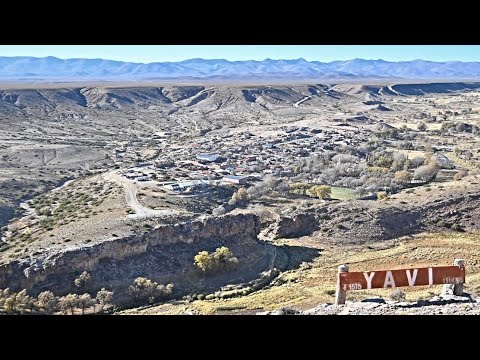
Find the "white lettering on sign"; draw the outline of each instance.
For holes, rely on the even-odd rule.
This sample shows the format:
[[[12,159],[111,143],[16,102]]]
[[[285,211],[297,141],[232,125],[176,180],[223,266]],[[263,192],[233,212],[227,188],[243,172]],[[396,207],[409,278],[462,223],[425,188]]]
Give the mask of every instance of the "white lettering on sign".
[[[362,285],[359,283],[355,283],[353,284],[349,284],[349,290],[360,290],[362,289]]]
[[[430,286],[433,285],[433,270],[432,268],[428,268],[428,272],[429,284]]]
[[[417,279],[418,269],[414,269],[413,272],[413,277],[412,274],[411,275],[410,270],[406,270],[406,273],[408,281],[409,286],[413,287],[415,285],[416,277]]]
[[[365,278],[367,282],[367,289],[371,289],[372,284],[372,280],[375,274],[375,272],[371,272],[369,276],[368,273],[369,272],[365,272],[363,273]]]
[[[387,270],[384,284],[384,288],[387,288],[389,286],[393,288],[395,287],[395,283],[392,272]]]
[[[458,284],[463,283],[463,278],[459,277],[447,277],[443,279],[443,283],[446,284]]]

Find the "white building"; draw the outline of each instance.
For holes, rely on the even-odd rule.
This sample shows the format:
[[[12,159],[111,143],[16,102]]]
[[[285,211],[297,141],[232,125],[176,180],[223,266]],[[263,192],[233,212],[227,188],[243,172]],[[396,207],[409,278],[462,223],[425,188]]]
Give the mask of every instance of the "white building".
[[[246,183],[246,182],[245,178],[241,176],[231,175],[227,175],[223,177],[223,181],[231,183],[238,184],[242,185]]]

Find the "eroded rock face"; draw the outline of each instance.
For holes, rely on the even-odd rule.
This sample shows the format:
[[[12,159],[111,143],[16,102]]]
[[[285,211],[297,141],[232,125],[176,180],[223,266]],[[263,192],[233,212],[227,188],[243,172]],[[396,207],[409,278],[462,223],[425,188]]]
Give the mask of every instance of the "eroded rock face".
[[[7,224],[8,220],[12,218],[14,214],[14,210],[13,206],[8,206],[7,204],[0,201],[0,226]]]
[[[274,239],[283,238],[287,239],[310,235],[318,239],[338,243],[353,243],[358,244],[388,240],[425,231],[478,231],[480,227],[480,194],[477,189],[466,192],[433,195],[422,201],[381,202],[377,201],[353,200],[346,202],[331,202],[304,210],[300,213],[285,217],[280,217],[263,232],[267,236]]]
[[[271,228],[270,232],[275,239],[284,238],[294,238],[309,235],[318,229],[319,222],[318,221],[313,213],[301,213],[290,217],[283,217],[278,220]]]
[[[256,239],[260,229],[260,223],[258,217],[252,214],[241,214],[233,216],[226,216],[172,225],[165,225],[144,234],[111,240],[96,245],[76,247],[49,254],[40,254],[36,257],[18,260],[0,266],[0,288],[8,287],[14,290],[26,289],[33,294],[48,289],[60,294],[78,290],[74,288],[73,281],[82,271],[89,271],[92,275],[92,282],[86,290],[95,291],[102,287],[128,286],[136,276],[161,276],[167,280],[193,267],[193,256],[199,249],[212,251],[216,246],[223,245],[231,247],[242,257],[241,249],[244,248],[251,252],[253,248],[262,249],[263,244]],[[177,257],[186,256],[185,262],[178,261]],[[260,250],[258,256],[262,255]]]

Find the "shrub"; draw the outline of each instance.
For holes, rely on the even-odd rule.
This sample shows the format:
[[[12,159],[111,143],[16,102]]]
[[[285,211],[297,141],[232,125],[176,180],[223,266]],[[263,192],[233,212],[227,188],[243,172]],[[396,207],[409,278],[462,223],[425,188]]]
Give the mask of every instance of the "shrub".
[[[153,303],[157,300],[166,298],[172,294],[174,285],[172,284],[163,285],[146,278],[139,277],[134,280],[134,284],[129,287],[130,294],[137,300],[146,300],[149,304]]]
[[[322,213],[318,215],[318,219],[323,220],[330,220],[331,218],[332,217],[328,214],[326,213]]]
[[[452,225],[451,228],[451,229],[455,231],[462,232],[464,231],[460,225],[456,223]]]
[[[309,186],[309,184],[303,183],[289,183],[288,186],[290,190],[291,193],[299,195],[305,195],[306,190],[308,190]]]
[[[404,154],[400,152],[397,152],[393,154],[393,161],[391,166],[392,170],[397,171],[403,169],[406,161],[407,160],[405,155]]]
[[[453,178],[456,181],[458,181],[462,179],[466,176],[466,172],[462,171],[460,171],[456,173]]]
[[[384,191],[381,191],[377,193],[377,199],[380,200],[384,200],[388,198],[388,194]]]
[[[372,173],[385,174],[387,174],[389,172],[388,168],[384,167],[376,166],[370,166],[372,167],[368,167],[368,171]]]
[[[85,288],[87,284],[91,281],[91,275],[86,271],[84,271],[79,277],[74,280],[74,283],[76,287],[81,288]]]
[[[331,189],[329,186],[321,185],[315,185],[308,189],[308,190],[307,194],[311,194],[316,197],[320,199],[329,199],[331,195]]]
[[[447,227],[447,223],[446,225],[445,221],[441,220],[439,220],[436,225],[439,227]]]
[[[100,304],[101,308],[101,312],[103,310],[104,306],[110,304],[112,300],[113,296],[113,292],[111,291],[109,291],[104,288],[103,288],[97,292],[96,299],[97,303]]]
[[[458,132],[464,132],[466,129],[466,124],[462,123],[460,123],[455,126],[455,130]]]
[[[368,156],[367,157],[367,162],[368,166],[373,167],[377,167],[390,168],[394,160],[393,158],[393,154],[391,152],[381,151],[377,151]]]
[[[409,159],[410,164],[409,168],[417,168],[424,164],[426,159],[423,157],[415,157],[411,159]]]
[[[207,273],[215,273],[229,271],[235,269],[238,265],[238,260],[233,254],[227,247],[220,247],[210,254],[206,251],[202,251],[197,254],[194,258],[194,263],[202,272]]]
[[[395,174],[395,182],[402,185],[405,185],[410,183],[412,178],[411,174],[407,171],[405,170],[401,170],[403,171],[397,171]]]
[[[338,164],[345,163],[355,163],[359,162],[360,159],[357,157],[353,155],[343,154],[338,154],[334,156],[333,156],[331,160],[333,162]]]
[[[237,204],[242,204],[246,202],[247,200],[247,196],[248,194],[246,189],[242,187],[238,191],[234,193],[228,203],[229,205],[233,206]]]
[[[414,179],[424,181],[432,181],[436,176],[438,172],[438,167],[430,165],[424,165],[417,168],[414,173]]]
[[[212,215],[216,216],[220,216],[226,214],[226,210],[225,207],[221,206],[218,207],[214,209],[213,208]]]
[[[398,289],[396,289],[389,295],[390,299],[394,301],[403,301],[406,299],[406,295],[405,294],[402,290]]]
[[[424,123],[422,122],[417,125],[417,130],[420,131],[426,131],[427,129],[427,125]]]

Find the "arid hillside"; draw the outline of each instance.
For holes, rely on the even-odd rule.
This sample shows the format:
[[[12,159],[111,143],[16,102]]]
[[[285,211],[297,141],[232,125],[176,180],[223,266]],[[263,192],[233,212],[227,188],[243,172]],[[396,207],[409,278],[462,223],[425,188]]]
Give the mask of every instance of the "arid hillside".
[[[0,86],[0,288],[9,287],[13,291],[27,290],[33,297],[46,290],[63,297],[80,290],[93,296],[103,288],[113,291],[112,304],[124,308],[143,304],[131,288],[138,277],[169,286],[168,297],[149,297],[147,302],[161,305],[137,311],[151,313],[207,313],[267,311],[294,305],[304,310],[331,299],[335,268],[344,261],[354,268],[450,263],[455,256],[464,256],[469,265],[468,290],[476,293],[475,240],[480,229],[478,205],[480,198],[480,83],[376,83],[366,84],[328,84],[312,83],[291,85],[205,84],[98,85],[82,83],[71,86]],[[218,265],[218,272],[204,270],[216,261],[222,263],[227,253],[236,267]],[[407,291],[408,298],[420,297],[436,289]],[[74,280],[87,271],[89,284],[77,286]],[[204,268],[195,261],[197,254],[207,262]],[[370,296],[361,292],[352,296]]]

